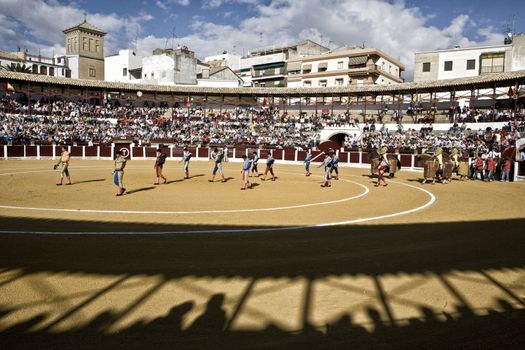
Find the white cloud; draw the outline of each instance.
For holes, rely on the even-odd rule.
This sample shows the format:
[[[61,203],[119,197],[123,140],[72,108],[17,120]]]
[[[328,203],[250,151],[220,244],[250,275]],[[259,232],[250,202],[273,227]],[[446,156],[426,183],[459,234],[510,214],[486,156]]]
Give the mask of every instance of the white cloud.
[[[165,10],[167,10],[168,9],[166,5],[166,3],[165,5],[162,1],[158,0],[160,1],[156,1],[155,5],[156,3],[156,7],[157,6],[162,9]]]
[[[181,5],[182,6],[187,6],[191,3],[190,2],[189,0],[170,0],[169,2]]]
[[[43,53],[52,53],[61,54],[66,53],[63,44],[65,39],[62,31],[83,21],[84,17],[84,10],[74,3],[62,4],[55,0],[44,1],[40,0],[25,0],[22,7],[19,0],[0,0],[0,13],[3,17],[0,21],[3,28],[18,28],[16,37],[0,34],[4,45],[14,48],[19,45],[22,49],[26,48],[32,53],[37,53],[41,47]],[[118,51],[118,49],[126,46],[138,36],[142,34],[142,23],[154,19],[151,15],[144,13],[129,17],[122,17],[116,14],[88,13],[87,20],[107,33],[105,40],[106,44],[105,53],[109,54]]]
[[[432,14],[425,16],[420,9],[401,0],[388,1],[378,0],[276,0],[270,2],[258,0],[203,0],[202,7],[215,8],[225,4],[240,3],[249,4],[249,16],[239,23],[225,24],[211,23],[203,16],[193,17],[189,35],[175,39],[174,46],[178,44],[188,46],[200,58],[227,50],[247,54],[249,50],[261,47],[289,44],[305,39],[311,39],[329,46],[351,44],[361,45],[364,41],[367,47],[376,47],[407,65],[406,78],[411,79],[415,52],[450,47],[454,45],[467,46],[502,43],[503,37],[495,28],[488,26],[478,28],[468,14],[460,14],[453,18],[444,29],[428,25]],[[24,0],[24,6],[20,6],[20,0],[0,0],[0,36],[5,46],[16,47],[17,42],[33,49],[43,45],[36,44],[44,38],[56,51],[63,50],[63,29],[83,21],[83,11],[76,3],[62,4],[55,0]],[[171,47],[171,39],[156,37],[143,32],[144,22],[153,20],[151,15],[144,13],[127,17],[116,14],[90,13],[87,20],[106,31],[106,55],[130,46],[137,36],[139,51],[143,54],[150,54],[155,47],[165,48],[167,42]],[[189,0],[157,0],[155,4],[161,8],[170,4],[189,6]],[[467,29],[474,29],[478,37],[469,39],[466,34]]]
[[[251,49],[263,46],[274,46],[309,39],[331,46],[335,44],[355,44],[360,45],[364,42],[367,47],[375,47],[381,50],[404,63],[408,69],[404,77],[411,79],[415,52],[450,47],[456,44],[463,46],[502,42],[502,36],[489,26],[476,32],[481,38],[477,41],[467,38],[465,32],[468,27],[474,25],[468,14],[462,14],[452,19],[446,28],[442,29],[428,25],[429,18],[423,15],[419,8],[407,6],[403,1],[390,2],[379,0],[311,0],[307,1],[297,0],[275,0],[268,4],[253,0],[207,0],[206,5],[211,6],[226,2],[249,2],[253,4],[254,15],[243,20],[238,27],[208,23],[201,18],[194,23],[192,34],[180,40],[201,56],[232,49],[236,45],[238,53],[244,48],[245,53]]]

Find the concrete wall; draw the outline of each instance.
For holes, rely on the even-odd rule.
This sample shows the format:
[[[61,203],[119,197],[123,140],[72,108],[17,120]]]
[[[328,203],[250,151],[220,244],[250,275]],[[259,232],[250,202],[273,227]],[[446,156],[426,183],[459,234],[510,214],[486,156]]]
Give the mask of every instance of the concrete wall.
[[[208,63],[212,62],[216,62],[218,64],[223,67],[228,67],[235,71],[237,71],[241,69],[241,57],[240,55],[232,54],[226,53],[228,54],[223,54],[219,55],[209,56],[204,59],[204,62]]]
[[[511,52],[512,61],[511,66],[511,71],[525,70],[525,35],[516,35],[513,39],[513,46]]]
[[[400,78],[400,74],[401,74],[399,66],[383,57],[379,57],[377,61],[375,61],[375,64],[383,71],[395,77]]]
[[[263,55],[264,56],[243,57],[240,62],[241,68],[241,69],[250,68],[254,65],[264,64],[269,63],[285,61],[287,56],[283,53],[275,53],[277,54]]]

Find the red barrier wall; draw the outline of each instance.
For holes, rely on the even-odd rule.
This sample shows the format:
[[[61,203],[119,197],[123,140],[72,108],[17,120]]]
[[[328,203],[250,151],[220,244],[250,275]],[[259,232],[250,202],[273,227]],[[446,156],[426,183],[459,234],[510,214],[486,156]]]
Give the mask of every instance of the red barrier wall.
[[[285,160],[288,161],[295,161],[295,149],[287,149],[283,152],[285,152]]]
[[[53,146],[50,146],[46,145],[44,146],[40,146],[40,156],[43,157],[52,157],[53,153]]]
[[[86,147],[85,149],[85,153],[86,157],[97,157],[97,151],[98,147],[91,146],[93,147]]]
[[[147,157],[157,158],[156,157],[156,148],[154,147],[145,147],[146,158]],[[182,157],[182,153],[181,156],[179,157]]]
[[[350,152],[350,163],[359,163],[359,153],[357,152]]]
[[[111,157],[111,147],[107,146],[101,146],[100,149],[100,156],[103,157]]]
[[[24,155],[24,146],[14,145],[16,146],[12,146],[8,147],[8,153],[7,151],[8,157],[23,157]]]
[[[37,146],[26,146],[26,157],[37,157]]]
[[[279,160],[283,159],[282,158],[283,152],[283,150],[281,150],[275,149],[277,150],[273,150],[272,154],[274,159]]]
[[[132,149],[133,157],[143,157],[144,153],[143,147],[133,147]]]
[[[400,156],[401,166],[404,167],[411,167],[412,159],[412,155],[406,154],[401,154]]]
[[[71,156],[76,157],[82,157],[83,155],[83,150],[82,146],[72,146],[71,149]]]

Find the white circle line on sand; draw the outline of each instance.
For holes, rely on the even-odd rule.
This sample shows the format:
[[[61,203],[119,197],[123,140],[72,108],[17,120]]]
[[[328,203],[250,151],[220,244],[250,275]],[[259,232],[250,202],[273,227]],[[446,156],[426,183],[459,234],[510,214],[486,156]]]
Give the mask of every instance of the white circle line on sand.
[[[320,228],[342,226],[390,218],[414,213],[422,210],[432,205],[437,200],[432,192],[412,185],[391,181],[391,182],[421,191],[427,194],[430,199],[424,204],[418,207],[404,211],[378,216],[353,219],[352,220],[309,225],[282,227],[256,227],[248,229],[222,229],[200,230],[163,231],[151,232],[142,231],[134,232],[129,231],[117,232],[85,231],[66,231],[62,232],[58,231],[0,231],[0,234],[17,234],[40,235],[166,235],[189,234],[240,233],[265,232],[286,231],[295,230],[316,229]]]
[[[136,214],[165,215],[188,215],[193,214],[198,215],[202,214],[225,213],[261,212],[276,211],[307,208],[309,207],[336,204],[358,199],[368,194],[370,190],[367,186],[350,180],[342,179],[342,181],[355,184],[363,188],[363,192],[357,195],[336,200],[289,206],[265,208],[232,209],[218,210],[185,211],[165,211],[143,210],[107,210],[85,209],[53,208],[31,207],[0,205],[1,209],[33,211],[62,212],[76,213],[125,214]],[[320,177],[322,176],[314,175],[316,177]]]

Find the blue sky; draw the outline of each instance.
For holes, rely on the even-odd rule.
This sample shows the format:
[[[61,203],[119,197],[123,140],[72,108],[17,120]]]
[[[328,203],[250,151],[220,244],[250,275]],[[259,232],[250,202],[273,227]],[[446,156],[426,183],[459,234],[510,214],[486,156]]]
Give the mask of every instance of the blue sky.
[[[439,49],[455,46],[470,46],[502,43],[506,26],[511,24],[514,14],[514,32],[525,32],[525,0],[479,1],[427,0],[416,1],[350,0],[137,0],[69,0],[0,0],[0,49],[12,51],[20,47],[36,54],[39,49],[45,55],[64,53],[63,29],[81,22],[86,11],[88,21],[106,31],[106,54],[114,54],[121,48],[136,47],[141,54],[150,54],[155,47],[172,46],[172,32],[176,35],[173,45],[187,45],[200,58],[225,51],[247,54],[251,49],[297,42],[304,39],[311,39],[330,46],[364,44],[368,47],[376,47],[401,60],[407,67],[407,75],[410,76],[414,52]]]

